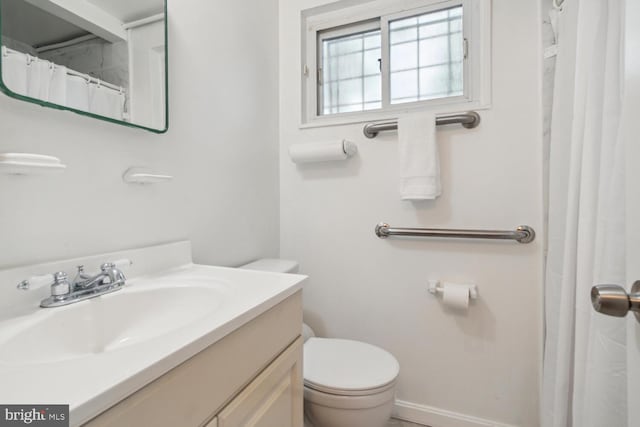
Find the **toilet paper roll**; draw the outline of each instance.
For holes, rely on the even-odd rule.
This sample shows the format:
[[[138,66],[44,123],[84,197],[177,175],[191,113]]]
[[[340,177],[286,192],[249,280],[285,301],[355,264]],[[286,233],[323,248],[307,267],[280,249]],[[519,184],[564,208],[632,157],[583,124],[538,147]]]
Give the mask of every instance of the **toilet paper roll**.
[[[458,310],[466,310],[469,305],[470,289],[470,285],[459,284],[449,283],[443,283],[443,301],[444,305]]]
[[[355,143],[345,140],[333,142],[321,142],[294,144],[289,147],[289,153],[293,162],[297,164],[304,163],[330,161],[345,160],[357,153],[357,146]]]

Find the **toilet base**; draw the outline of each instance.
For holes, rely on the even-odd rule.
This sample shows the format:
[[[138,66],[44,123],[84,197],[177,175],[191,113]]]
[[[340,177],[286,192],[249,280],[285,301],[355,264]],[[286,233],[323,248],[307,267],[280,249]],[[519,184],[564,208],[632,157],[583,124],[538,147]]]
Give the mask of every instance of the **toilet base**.
[[[310,421],[313,427],[385,427],[391,417],[394,400],[394,387],[392,386],[382,392],[367,396],[339,396],[327,394],[305,388],[305,398],[304,405],[305,421]],[[308,427],[307,422],[304,427]]]
[[[392,412],[393,402],[381,405],[377,407],[357,410],[321,407],[312,403],[305,402],[305,412],[307,415],[305,422],[305,427],[310,427],[308,423],[309,421],[312,427],[385,427],[390,419]]]

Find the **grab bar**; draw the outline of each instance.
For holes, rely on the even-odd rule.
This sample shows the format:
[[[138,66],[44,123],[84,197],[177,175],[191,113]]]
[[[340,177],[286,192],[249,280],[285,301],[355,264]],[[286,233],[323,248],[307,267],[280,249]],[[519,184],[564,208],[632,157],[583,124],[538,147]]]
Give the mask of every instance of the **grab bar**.
[[[394,228],[385,223],[381,223],[376,226],[375,231],[376,235],[382,239],[392,236],[419,237],[461,238],[476,239],[509,240],[514,240],[520,243],[525,244],[533,242],[536,235],[534,229],[526,225],[520,226],[514,231],[490,230],[467,230],[445,229],[400,228]]]
[[[470,112],[450,115],[442,116],[438,116],[436,119],[436,126],[454,124],[460,124],[464,127],[470,129],[477,127],[480,124],[481,118],[477,112],[472,111]],[[398,129],[398,121],[389,121],[385,122],[370,123],[365,126],[363,131],[365,136],[370,139],[374,138],[382,131],[389,131]]]

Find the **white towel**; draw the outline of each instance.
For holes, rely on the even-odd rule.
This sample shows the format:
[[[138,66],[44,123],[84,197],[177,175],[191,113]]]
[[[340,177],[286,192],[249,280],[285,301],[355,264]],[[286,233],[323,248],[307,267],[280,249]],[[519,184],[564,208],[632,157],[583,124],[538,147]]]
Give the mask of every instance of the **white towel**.
[[[11,91],[16,94],[23,95],[27,95],[27,55],[20,53],[8,52],[4,46],[2,46],[2,79],[5,86]]]
[[[428,113],[421,113],[417,114],[411,114],[399,119],[398,123],[399,141],[400,176],[400,191],[402,200],[432,200],[441,195],[441,189],[439,155],[436,138],[436,118],[434,114]]]

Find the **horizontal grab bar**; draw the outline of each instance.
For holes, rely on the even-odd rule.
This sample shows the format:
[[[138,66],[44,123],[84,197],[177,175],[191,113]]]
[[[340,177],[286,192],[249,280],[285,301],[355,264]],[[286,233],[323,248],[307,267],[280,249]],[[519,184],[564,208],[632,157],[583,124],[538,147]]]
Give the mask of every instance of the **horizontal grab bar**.
[[[436,125],[441,126],[441,125],[460,124],[464,127],[470,129],[477,127],[480,123],[481,119],[480,115],[476,112],[470,112],[436,117]],[[370,123],[365,126],[363,131],[365,136],[370,139],[374,138],[382,131],[389,131],[398,129],[398,121],[389,121],[385,122]]]
[[[514,231],[490,230],[468,230],[446,229],[399,228],[394,228],[385,223],[381,223],[376,226],[375,231],[376,235],[382,239],[392,236],[419,237],[461,238],[474,239],[513,240],[523,244],[532,243],[535,239],[535,233],[534,229],[526,225],[520,226]]]

